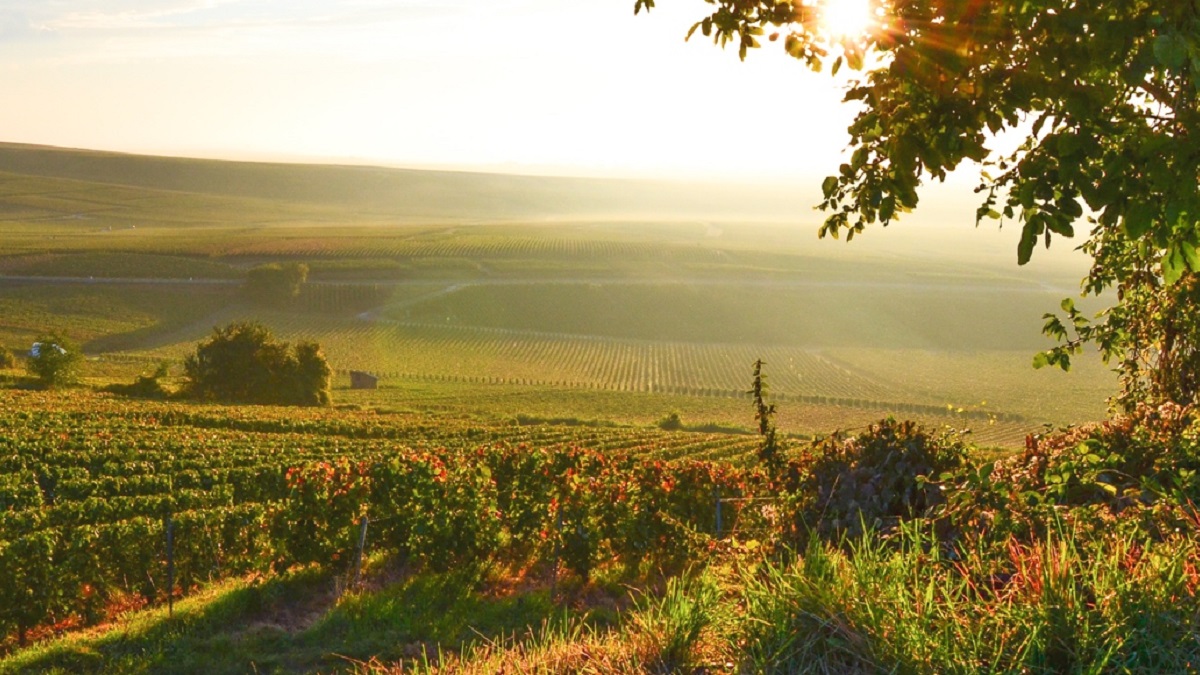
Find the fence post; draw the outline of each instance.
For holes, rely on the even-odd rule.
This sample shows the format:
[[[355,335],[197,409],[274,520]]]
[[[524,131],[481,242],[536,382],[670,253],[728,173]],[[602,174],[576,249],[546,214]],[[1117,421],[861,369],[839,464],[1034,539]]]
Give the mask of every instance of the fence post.
[[[167,569],[167,582],[168,616],[173,618],[173,598],[175,569],[174,568],[174,523],[172,518],[168,515],[165,519],[165,526]]]
[[[354,587],[358,587],[361,582],[362,561],[364,552],[369,520],[368,516],[364,515],[361,519],[359,537],[355,565]]]
[[[715,502],[715,524],[716,538],[720,539],[722,531],[722,501],[720,495],[720,491],[719,487],[714,487],[713,493]]]
[[[556,595],[557,579],[561,553],[561,544],[563,524],[563,519],[560,503],[557,515],[557,522],[553,562],[552,567],[551,592],[551,602]]]

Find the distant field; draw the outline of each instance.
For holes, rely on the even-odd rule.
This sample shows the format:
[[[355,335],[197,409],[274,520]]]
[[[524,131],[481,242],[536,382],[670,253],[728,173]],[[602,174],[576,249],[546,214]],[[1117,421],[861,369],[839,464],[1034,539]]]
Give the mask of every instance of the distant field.
[[[386,388],[370,393],[338,393],[356,404],[419,407],[443,399],[463,412],[502,418],[520,413],[650,423],[673,408],[701,421],[737,426],[750,422],[744,399],[752,361],[762,358],[789,432],[808,433],[860,426],[885,413],[918,417],[935,424],[970,425],[990,442],[1012,445],[1043,424],[1075,423],[1102,417],[1114,378],[1100,365],[1085,361],[1072,375],[1031,370],[1031,355],[1049,344],[1039,333],[1041,318],[1078,284],[1079,261],[1019,269],[993,232],[936,229],[886,240],[880,231],[850,245],[815,241],[815,224],[773,224],[735,216],[737,200],[717,205],[715,192],[698,201],[683,187],[631,183],[152,159],[0,145],[0,344],[19,351],[44,330],[62,330],[105,361],[90,366],[99,380],[128,377],[160,358],[179,359],[216,325],[247,319],[264,321],[286,339],[317,339],[338,370],[361,369],[381,374]],[[247,268],[270,261],[302,261],[310,266],[310,282],[298,300],[267,308],[250,303],[237,290]]]

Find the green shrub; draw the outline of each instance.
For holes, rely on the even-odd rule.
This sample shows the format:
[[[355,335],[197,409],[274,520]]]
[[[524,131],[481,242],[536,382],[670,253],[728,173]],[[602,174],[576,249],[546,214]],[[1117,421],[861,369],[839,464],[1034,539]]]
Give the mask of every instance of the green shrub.
[[[812,500],[803,505],[801,515],[808,527],[824,534],[858,536],[865,528],[890,528],[901,520],[923,516],[943,501],[941,489],[936,483],[937,478],[964,465],[967,450],[957,437],[931,435],[915,422],[887,418],[869,427],[867,431],[849,438],[836,434],[813,444],[809,454],[793,470],[801,476],[797,492],[800,499]]]
[[[6,348],[0,346],[0,369],[8,369],[15,368],[17,364],[16,358],[12,352]]]
[[[302,263],[290,263],[286,264],[270,263],[253,268],[248,272],[244,290],[251,299],[264,304],[276,304],[290,302],[299,296],[301,288],[307,280],[308,266]]]
[[[332,372],[320,348],[316,343],[303,342],[294,346],[276,340],[268,329],[259,324],[241,322],[217,329],[209,339],[199,344],[196,351],[184,360],[186,382],[182,393],[186,396],[206,400],[240,403],[299,405],[327,405],[331,402],[330,385]]]
[[[39,337],[32,347],[26,366],[29,373],[45,388],[50,388],[73,385],[79,382],[81,375],[82,352],[72,341],[56,333],[48,333]]]
[[[1101,531],[1118,528],[1134,536],[1160,539],[1172,532],[1200,530],[1195,504],[1200,501],[1200,423],[1193,418],[1190,408],[1170,403],[1158,406],[1141,405],[1133,412],[1101,423],[1070,429],[1043,437],[1030,435],[1024,452],[1010,458],[959,472],[945,485],[947,500],[938,516],[966,536],[986,529],[994,540],[1010,534],[1024,540],[1045,534],[1045,522],[1060,516],[1081,530]]]
[[[665,415],[657,421],[657,427],[662,430],[669,431],[675,431],[680,430],[684,427],[680,414],[673,411]]]

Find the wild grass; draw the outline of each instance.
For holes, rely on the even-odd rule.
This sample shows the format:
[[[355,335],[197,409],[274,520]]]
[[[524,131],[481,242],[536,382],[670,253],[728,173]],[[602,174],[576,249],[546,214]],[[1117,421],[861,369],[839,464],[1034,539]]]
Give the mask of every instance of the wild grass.
[[[745,576],[745,667],[751,672],[776,673],[980,673],[1135,673],[1194,672],[1200,665],[1200,613],[1197,609],[1196,542],[1177,540],[1149,547],[1118,535],[1090,542],[1060,530],[1033,544],[1011,543],[1004,571],[989,572],[987,559],[946,555],[931,536],[914,526],[890,543],[867,536],[843,548],[814,542],[791,563],[766,565]]]
[[[329,579],[304,576],[262,583],[228,582],[177,605],[174,619],[159,608],[138,614],[115,629],[95,631],[25,650],[0,662],[0,672],[275,672],[448,673],[790,673],[1188,673],[1200,669],[1200,616],[1195,542],[1175,540],[1149,546],[1118,536],[1087,543],[1062,530],[1033,543],[1010,546],[1005,572],[988,572],[992,561],[947,555],[917,526],[888,541],[869,536],[841,545],[813,542],[803,552],[783,561],[726,560],[667,581],[665,588],[632,591],[633,601],[615,624],[591,620],[587,610],[558,606],[542,585],[497,598],[477,572],[419,574],[366,593],[320,603]]]

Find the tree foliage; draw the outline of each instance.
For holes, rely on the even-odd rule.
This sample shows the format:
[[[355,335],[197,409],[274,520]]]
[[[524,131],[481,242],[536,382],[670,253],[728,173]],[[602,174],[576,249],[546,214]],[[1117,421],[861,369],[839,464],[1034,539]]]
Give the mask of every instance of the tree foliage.
[[[742,58],[766,36],[814,70],[852,68],[844,100],[861,106],[849,129],[851,157],[823,182],[821,235],[853,237],[871,223],[886,225],[918,205],[918,190],[927,179],[942,180],[966,160],[983,165],[978,220],[1016,221],[1020,229],[1018,262],[1028,263],[1038,243],[1073,236],[1081,223],[1090,229],[1082,247],[1095,261],[1083,286],[1086,295],[1115,289],[1119,301],[1093,323],[1068,311],[1067,324],[1050,314],[1045,331],[1063,342],[1039,357],[1037,363],[1067,367],[1084,342],[1093,340],[1122,373],[1125,405],[1148,398],[1190,403],[1198,396],[1200,331],[1191,315],[1200,263],[1200,109],[1200,2],[1137,0],[970,0],[874,0],[873,27],[863,35],[835,38],[821,29],[822,3],[785,0],[705,0],[715,8],[692,28],[720,44],[736,43]],[[998,152],[997,136],[1014,134],[1022,141],[1014,151]],[[654,7],[654,0],[635,0],[635,12]]]
[[[26,366],[28,371],[43,387],[50,388],[73,385],[79,382],[81,375],[82,353],[79,347],[72,341],[57,333],[49,333],[39,336],[32,346]]]
[[[330,382],[332,372],[318,344],[304,341],[294,345],[276,340],[269,330],[260,324],[239,322],[217,329],[184,360],[185,379],[184,395],[204,400],[244,403],[297,405],[328,405],[330,401]]]
[[[307,281],[308,267],[302,263],[269,263],[252,268],[247,274],[244,290],[255,301],[266,304],[277,304],[289,302],[299,296],[303,284]]]

